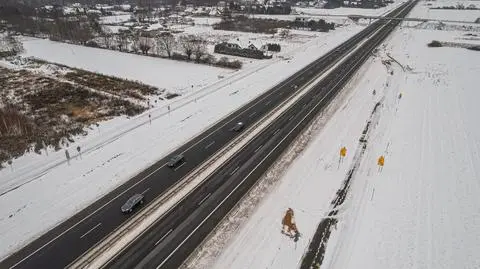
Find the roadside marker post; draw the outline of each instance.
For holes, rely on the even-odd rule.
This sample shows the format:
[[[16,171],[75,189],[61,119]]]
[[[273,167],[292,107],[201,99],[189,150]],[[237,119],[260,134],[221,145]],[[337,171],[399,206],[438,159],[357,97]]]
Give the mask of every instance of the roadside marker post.
[[[382,155],[378,158],[377,165],[379,166],[379,170],[377,171],[381,172],[383,169],[384,164],[385,160],[384,156]]]
[[[343,158],[346,156],[347,150],[345,146],[341,148],[340,151],[340,155],[339,159],[338,168],[337,168],[338,170],[340,165],[343,161]]]

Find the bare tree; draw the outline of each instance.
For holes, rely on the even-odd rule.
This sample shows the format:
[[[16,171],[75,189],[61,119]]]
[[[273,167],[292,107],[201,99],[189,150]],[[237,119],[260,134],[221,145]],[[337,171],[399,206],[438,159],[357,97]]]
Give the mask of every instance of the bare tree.
[[[72,41],[76,41],[81,43],[79,44],[85,45],[87,42],[88,41],[93,38],[93,35],[91,29],[87,26],[89,25],[82,25],[81,27],[77,28],[77,30],[76,31],[72,33]]]
[[[148,55],[148,53],[152,47],[153,46],[152,41],[150,38],[146,37],[142,36],[144,37],[139,37],[139,40],[138,47],[143,54]]]
[[[290,30],[288,29],[281,29],[281,30],[279,29],[278,33],[281,38],[286,38],[290,36]]]
[[[192,53],[193,55],[194,47],[195,47],[194,44],[195,38],[193,35],[189,35],[187,36],[181,36],[180,39],[180,44],[184,52],[188,59],[189,61],[191,58]]]
[[[103,27],[101,36],[103,37],[104,44],[106,48],[111,48],[113,39],[113,33],[109,28],[105,27]]]
[[[131,37],[132,45],[131,47],[134,52],[138,52],[140,49],[140,35],[138,33],[134,33]]]
[[[159,50],[158,52],[159,54],[163,52],[165,52],[169,58],[171,58],[173,50],[174,50],[177,44],[176,45],[176,40],[174,36],[170,33],[162,33],[156,37],[157,49]]]
[[[0,35],[0,55],[4,54],[7,55],[15,55],[24,51],[23,45],[17,38],[10,34],[6,34],[8,35]]]
[[[120,51],[124,51],[128,50],[129,38],[129,31],[126,31],[120,30],[118,34],[116,35],[117,43],[118,47]]]
[[[193,47],[193,53],[195,57],[195,61],[198,62],[200,62],[201,58],[207,53],[206,40],[200,37],[196,37],[193,41],[192,39]]]

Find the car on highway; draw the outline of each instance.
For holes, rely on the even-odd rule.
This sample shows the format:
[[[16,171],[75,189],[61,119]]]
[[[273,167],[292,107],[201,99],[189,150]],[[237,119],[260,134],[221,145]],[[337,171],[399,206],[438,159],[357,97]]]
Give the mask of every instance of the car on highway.
[[[129,198],[121,208],[121,211],[124,213],[130,213],[137,207],[143,204],[144,202],[144,196],[141,194],[135,194]]]
[[[167,166],[173,168],[174,168],[185,162],[185,158],[182,154],[178,154],[174,156],[167,162]]]
[[[239,122],[237,123],[236,123],[234,127],[232,129],[233,131],[238,132],[242,131],[243,130],[245,125],[244,124],[243,122]]]

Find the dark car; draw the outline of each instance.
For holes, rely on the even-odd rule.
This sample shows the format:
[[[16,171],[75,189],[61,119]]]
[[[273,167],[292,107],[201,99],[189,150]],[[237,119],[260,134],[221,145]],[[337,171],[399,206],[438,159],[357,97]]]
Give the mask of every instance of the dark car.
[[[245,126],[243,122],[238,122],[232,129],[233,131],[238,132],[239,132],[244,129],[244,125]]]
[[[181,164],[185,162],[185,157],[181,154],[179,154],[174,156],[167,162],[167,166],[170,167],[176,167]]]
[[[144,196],[141,194],[135,194],[127,200],[125,204],[121,207],[121,211],[124,213],[131,213],[135,208],[144,203]]]

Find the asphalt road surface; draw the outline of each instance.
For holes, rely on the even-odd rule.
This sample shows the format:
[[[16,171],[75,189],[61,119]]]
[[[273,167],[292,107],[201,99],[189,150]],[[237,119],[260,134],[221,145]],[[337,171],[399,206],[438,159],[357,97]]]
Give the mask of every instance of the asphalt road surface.
[[[364,30],[311,64],[222,120],[178,149],[170,155],[159,161],[124,184],[56,227],[47,233],[4,260],[0,264],[0,268],[63,268],[72,262],[122,224],[134,214],[125,215],[120,212],[121,205],[131,196],[136,193],[144,193],[147,203],[163,193],[219,150],[239,134],[230,130],[239,121],[244,122],[247,126],[255,122],[284,100],[296,92],[305,83],[320,73],[340,56],[347,52],[360,40],[372,33],[379,24],[373,24]],[[171,156],[182,152],[186,159],[186,164],[176,169],[171,169],[165,165]]]
[[[301,132],[315,117],[335,96],[354,73],[396,26],[398,21],[382,23],[386,26],[374,34],[370,40],[349,57],[347,61],[339,66],[293,106],[213,174],[209,178],[203,185],[187,197],[153,226],[150,230],[137,239],[132,245],[113,259],[106,267],[111,268],[177,268],[182,263],[240,199]],[[403,17],[412,9],[416,2],[408,2],[388,15]]]
[[[136,193],[144,193],[147,203],[163,193],[219,150],[239,134],[230,130],[238,122],[244,122],[247,126],[257,121],[280,103],[300,89],[302,85],[323,71],[341,56],[346,53],[365,37],[371,34],[380,23],[374,23],[359,33],[273,88],[263,94],[217,123],[210,128],[153,165],[124,184],[56,227],[4,260],[0,262],[0,268],[64,268],[104,238],[128,219],[135,214],[125,215],[120,212],[120,208],[129,197]],[[169,157],[182,152],[186,159],[186,163],[174,170],[166,166]]]

